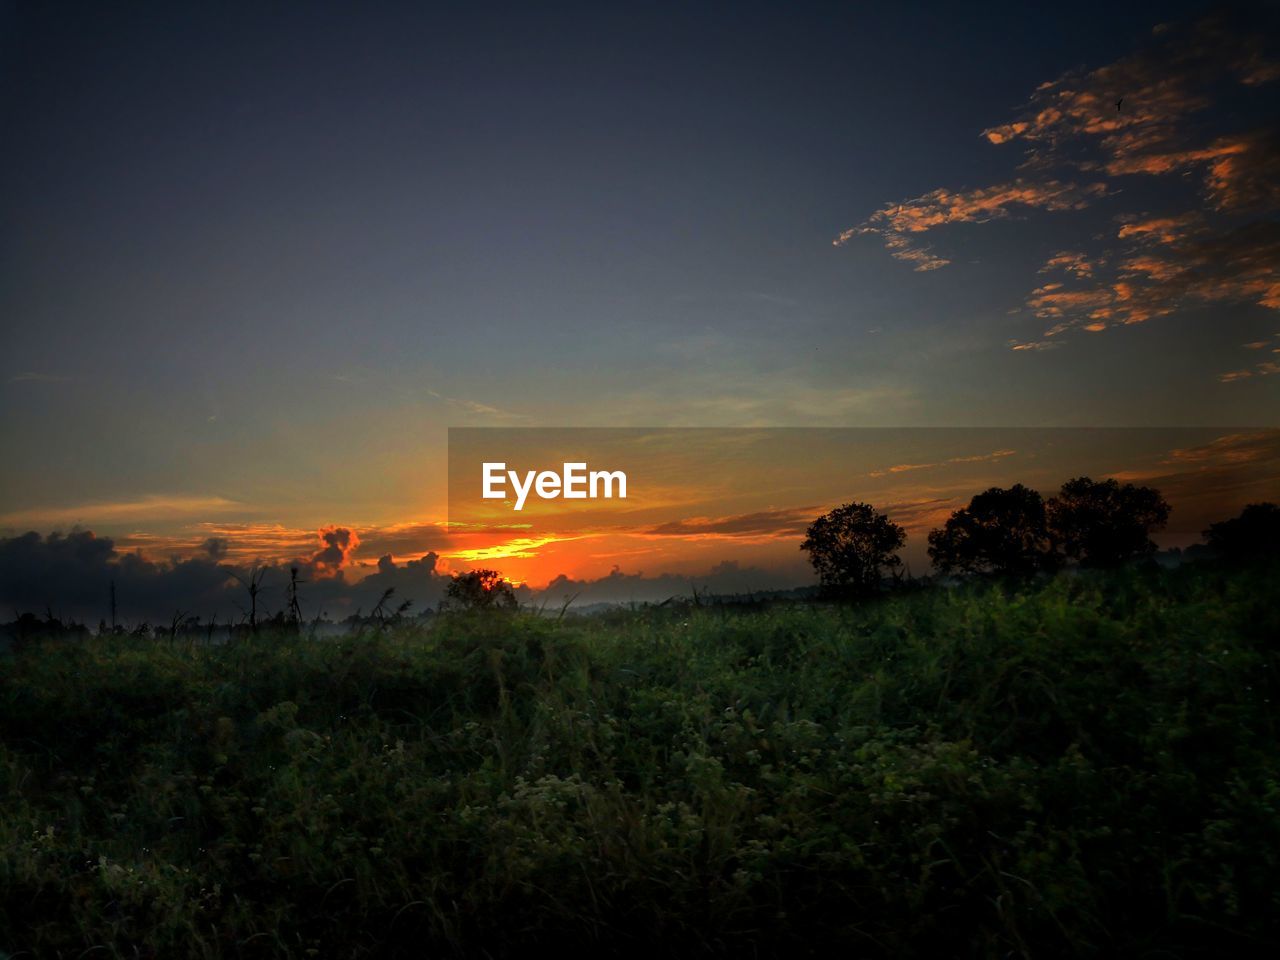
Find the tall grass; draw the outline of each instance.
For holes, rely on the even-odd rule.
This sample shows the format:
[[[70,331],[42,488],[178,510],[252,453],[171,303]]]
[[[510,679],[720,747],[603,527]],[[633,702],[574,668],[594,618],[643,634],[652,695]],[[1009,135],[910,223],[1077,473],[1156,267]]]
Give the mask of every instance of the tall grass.
[[[1277,572],[1183,568],[1065,577],[1022,588],[996,584],[927,591],[854,607],[652,609],[588,619],[445,616],[432,625],[321,642],[281,634],[210,648],[118,637],[36,645],[0,662],[0,946],[21,957],[309,957],[523,955],[540,946],[626,953],[766,955],[839,946],[866,956],[1220,955],[1262,951],[1280,939],[1280,791]]]

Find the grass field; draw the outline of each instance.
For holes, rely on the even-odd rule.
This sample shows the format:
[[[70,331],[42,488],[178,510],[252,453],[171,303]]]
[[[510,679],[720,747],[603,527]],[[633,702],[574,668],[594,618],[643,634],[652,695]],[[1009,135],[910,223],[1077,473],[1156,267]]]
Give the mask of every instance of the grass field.
[[[1023,587],[993,584],[925,590],[863,605],[663,608],[557,622],[532,615],[439,617],[432,625],[325,642],[273,635],[213,648],[125,637],[33,644],[0,659],[0,945],[13,957],[211,957],[520,956],[539,946],[628,954],[820,955],[839,945],[851,956],[1178,956],[1263,954],[1280,942],[1279,569],[1186,568],[1068,576]]]

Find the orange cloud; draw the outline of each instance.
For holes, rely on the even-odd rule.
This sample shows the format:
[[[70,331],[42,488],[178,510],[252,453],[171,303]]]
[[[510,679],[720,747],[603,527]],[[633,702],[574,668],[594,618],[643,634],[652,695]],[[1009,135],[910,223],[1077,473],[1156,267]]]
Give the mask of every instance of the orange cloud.
[[[965,456],[959,456],[940,461],[923,463],[906,463],[894,465],[882,470],[870,472],[868,476],[872,478],[881,478],[890,475],[961,464],[995,462],[1016,454],[1017,450],[1009,449],[1003,449],[984,454]]]
[[[354,530],[346,527],[328,526],[316,531],[323,547],[310,558],[317,576],[334,576],[346,566],[360,543],[360,539]]]
[[[1118,236],[1131,242],[1133,253],[1116,257],[1108,277],[1094,277],[1091,284],[1071,287],[1056,283],[1034,289],[1024,303],[1036,317],[1055,321],[1045,335],[1054,336],[1077,326],[1096,332],[1103,323],[1134,324],[1167,315],[1189,306],[1248,302],[1270,309],[1280,309],[1280,225],[1270,222],[1255,223],[1219,234],[1203,226],[1191,226],[1193,217],[1138,220],[1122,225]]]
[[[532,538],[515,538],[502,542],[481,547],[453,550],[448,558],[470,563],[517,559],[532,559],[538,557],[541,548],[554,544],[582,540],[581,536],[566,537],[554,535]]]
[[[1061,284],[1049,284],[1038,288],[1028,297],[1026,303],[1036,316],[1042,318],[1054,318],[1066,316],[1074,312],[1089,311],[1091,316],[1100,308],[1109,306],[1114,301],[1114,292],[1105,289],[1077,290],[1064,289]]]
[[[180,520],[195,517],[238,512],[244,509],[243,504],[217,496],[150,495],[131,500],[90,502],[71,506],[34,507],[0,514],[0,527],[87,525],[105,525],[121,523],[158,522]]]
[[[1280,475],[1280,431],[1266,430],[1221,436],[1204,443],[1170,450],[1147,465],[1106,473],[1106,477],[1154,485],[1174,506],[1174,520],[1188,535],[1183,542],[1193,542],[1207,524],[1237,512],[1246,503],[1275,498],[1277,479]]]
[[[963,499],[946,497],[933,497],[890,503],[884,507],[883,512],[893,520],[909,531],[922,531],[941,526],[951,514],[963,504]]]
[[[1007,344],[1012,351],[1043,351],[1055,349],[1061,346],[1060,342],[1046,340],[1038,341],[1026,341],[1010,340]]]
[[[1085,169],[1102,169],[1111,175],[1166,175],[1197,167],[1206,168],[1206,189],[1215,204],[1225,210],[1276,203],[1274,135],[1263,133],[1220,137],[1207,144],[1198,142],[1189,118],[1212,105],[1219,90],[1235,83],[1249,89],[1280,78],[1280,63],[1270,59],[1261,30],[1244,28],[1222,13],[1193,24],[1158,27],[1148,48],[1096,69],[1071,71],[1037,88],[1020,118],[985,130],[982,136],[997,146],[1018,140],[1026,146],[1029,168],[1065,163]]]
[[[1101,197],[1121,194],[1123,177],[1201,175],[1207,210],[1191,212],[1121,216],[1116,236],[1121,247],[1093,254],[1067,248],[1050,256],[1039,272],[1057,275],[1024,298],[1031,315],[1050,322],[1041,339],[1009,339],[1010,350],[1032,352],[1053,349],[1058,336],[1077,327],[1096,334],[1113,326],[1141,323],[1193,306],[1247,303],[1280,310],[1280,245],[1275,222],[1217,224],[1207,216],[1280,209],[1280,134],[1271,129],[1211,131],[1201,114],[1234,90],[1238,97],[1280,78],[1280,66],[1266,44],[1266,31],[1222,11],[1193,24],[1158,26],[1147,48],[1096,69],[1071,71],[1036,88],[1024,110],[1010,121],[982,131],[988,143],[1000,145],[1017,142],[1026,149],[1019,177],[994,185],[958,191],[940,188],[901,203],[886,205],[835,238],[839,246],[860,235],[878,235],[891,256],[924,271],[939,269],[951,260],[920,242],[924,233],[952,223],[982,223],[1030,210],[1079,210]],[[1224,381],[1268,373],[1261,367],[1224,374]],[[1085,173],[1088,182],[1076,182],[1062,171]],[[1223,110],[1212,119],[1250,114]]]
[[[803,506],[794,508],[770,510],[719,517],[698,517],[668,521],[657,525],[645,532],[650,536],[670,536],[701,539],[724,537],[729,538],[775,539],[802,536],[810,523],[823,511],[819,506]]]
[[[1147,148],[1154,146],[1146,134],[1135,134],[1116,138],[1112,145],[1117,152],[1106,164],[1106,171],[1113,175],[1132,175],[1136,174],[1159,175],[1177,172],[1188,168],[1240,154],[1247,149],[1246,142],[1239,140],[1220,140],[1206,147],[1162,152]]]
[[[227,542],[230,557],[248,562],[263,560],[282,560],[286,558],[300,556],[313,549],[316,536],[315,530],[292,529],[279,524],[238,523],[233,524],[203,523],[195,526],[206,537],[219,539]]]
[[[1206,444],[1197,446],[1170,450],[1166,459],[1161,461],[1162,465],[1235,465],[1254,462],[1264,457],[1274,457],[1277,452],[1277,434],[1273,430],[1261,433],[1248,433],[1230,434],[1219,437]]]
[[[1127,217],[1122,219],[1122,224],[1117,232],[1117,238],[1164,244],[1172,244],[1183,240],[1199,226],[1200,216],[1195,211],[1176,216],[1154,217],[1139,218]]]
[[[1094,266],[1084,253],[1073,251],[1062,251],[1047,259],[1040,272],[1064,271],[1080,279],[1092,276],[1094,272]]]
[[[1108,191],[1104,183],[1077,184],[1050,180],[1042,182],[1018,179],[1011,182],[967,191],[952,191],[940,188],[916,198],[882,208],[860,225],[844,231],[832,242],[839,247],[858,235],[877,235],[894,258],[914,263],[917,271],[934,270],[951,261],[932,254],[927,247],[921,247],[911,238],[940,226],[956,223],[982,223],[1010,217],[1016,208],[1056,211],[1079,210]]]
[[[1273,131],[1255,133],[1234,142],[1231,150],[1222,152],[1209,167],[1206,176],[1206,187],[1210,197],[1219,209],[1230,211],[1236,211],[1252,209],[1269,210],[1280,208],[1280,137]]]

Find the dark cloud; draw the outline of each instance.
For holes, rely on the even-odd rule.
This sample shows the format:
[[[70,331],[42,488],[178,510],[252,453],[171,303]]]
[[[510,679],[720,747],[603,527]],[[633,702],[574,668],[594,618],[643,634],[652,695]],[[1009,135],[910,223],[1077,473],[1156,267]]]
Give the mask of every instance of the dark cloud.
[[[34,531],[14,538],[0,538],[0,605],[18,612],[52,610],[55,614],[93,622],[110,616],[110,589],[114,583],[120,617],[135,620],[165,620],[177,610],[231,613],[235,608],[228,602],[228,590],[233,581],[230,568],[221,566],[206,556],[157,564],[138,553],[118,553],[111,538],[97,538],[92,532],[80,531],[65,535],[54,533],[44,537]]]
[[[249,578],[250,568],[216,562],[207,555],[155,563],[136,553],[120,553],[112,540],[86,532],[43,535],[31,532],[13,538],[0,538],[0,604],[11,613],[51,611],[59,617],[93,624],[110,617],[110,589],[114,582],[120,622],[131,625],[143,622],[167,623],[176,612],[224,623],[241,622],[249,602],[242,582]],[[723,562],[702,575],[625,573],[617,569],[598,580],[575,580],[562,575],[540,591],[521,586],[517,592],[522,603],[560,605],[568,596],[576,596],[575,604],[660,601],[672,596],[690,596],[692,591],[735,594],[808,584],[813,577],[799,559],[794,568],[772,571]],[[378,559],[375,572],[361,580],[349,583],[342,571],[321,576],[322,567],[300,562],[302,615],[338,621],[356,612],[369,613],[388,588],[398,601],[412,600],[411,613],[434,609],[445,595],[451,576],[438,570],[439,556],[434,552],[400,563],[388,553]],[[290,564],[274,564],[255,568],[263,575],[257,615],[263,619],[285,608]]]
[[[310,557],[310,562],[320,576],[332,576],[342,570],[348,563],[360,543],[360,537],[350,528],[334,526],[320,528],[318,535],[324,547]]]
[[[215,616],[222,622],[239,621],[248,605],[242,581],[249,578],[250,567],[218,562],[213,553],[225,553],[225,545],[212,537],[198,556],[159,562],[145,558],[140,552],[119,552],[113,540],[85,532],[41,534],[30,532],[13,538],[0,538],[0,607],[12,612],[52,610],[57,615],[92,623],[110,616],[110,585],[115,584],[119,618],[128,623],[168,621],[177,610],[208,620]],[[397,598],[413,600],[415,610],[435,605],[443,596],[449,577],[436,571],[436,553],[398,566],[390,556],[382,558],[377,574],[349,583],[341,570],[333,572],[327,555],[318,563],[295,561],[305,585],[300,592],[305,615],[309,618],[321,613],[338,620],[362,608],[367,613],[388,587],[395,587]],[[259,615],[268,615],[284,607],[291,563],[256,566],[263,576]],[[337,535],[333,549],[349,548],[356,538]]]
[[[387,589],[393,589],[396,599],[413,601],[412,613],[435,608],[442,599],[451,579],[449,575],[437,571],[438,554],[431,552],[421,558],[398,564],[390,554],[383,555],[377,562],[377,571],[347,589],[347,607],[358,606],[367,613]]]

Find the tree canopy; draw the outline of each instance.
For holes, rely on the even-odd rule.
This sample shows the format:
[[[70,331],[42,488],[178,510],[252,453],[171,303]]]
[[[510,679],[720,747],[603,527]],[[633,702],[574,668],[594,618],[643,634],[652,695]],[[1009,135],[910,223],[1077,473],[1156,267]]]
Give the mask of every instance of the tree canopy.
[[[1007,488],[993,487],[974,496],[967,507],[953,513],[943,527],[930,532],[928,554],[940,572],[987,573],[1025,575],[1056,566],[1056,557],[1049,532],[1044,501],[1038,492],[1020,484]]]
[[[855,502],[840,506],[814,521],[799,549],[806,551],[818,574],[823,594],[827,596],[863,596],[877,592],[886,573],[896,572],[903,564],[896,552],[905,544],[906,535],[904,530],[868,504]]]
[[[1084,566],[1101,567],[1116,566],[1134,558],[1151,554],[1157,547],[1150,539],[1150,532],[1164,527],[1170,515],[1170,507],[1157,490],[1127,483],[1122,485],[1116,480],[1095,481],[1087,477],[1079,477],[1063,483],[1059,494],[1048,502],[1046,510],[1051,536],[1064,555]]]
[[[1280,506],[1270,502],[1248,504],[1238,517],[1211,524],[1203,533],[1208,547],[1222,558],[1229,560],[1248,560],[1280,555]]]
[[[512,585],[497,571],[486,569],[477,569],[454,576],[446,591],[445,607],[463,610],[515,610],[518,605]]]

